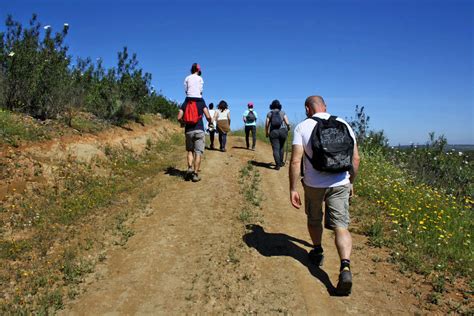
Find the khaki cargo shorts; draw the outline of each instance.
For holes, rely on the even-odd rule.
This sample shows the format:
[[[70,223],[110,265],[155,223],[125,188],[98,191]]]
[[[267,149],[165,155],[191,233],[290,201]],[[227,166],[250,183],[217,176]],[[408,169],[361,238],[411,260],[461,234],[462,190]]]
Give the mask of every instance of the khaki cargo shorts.
[[[325,205],[324,220],[324,227],[332,230],[336,228],[348,228],[350,222],[349,209],[350,184],[329,188],[315,188],[304,185],[305,199],[305,210],[309,226],[317,226],[321,225],[323,217],[323,201]]]
[[[192,151],[197,155],[201,155],[204,153],[205,145],[205,132],[202,130],[196,130],[185,133],[186,146],[186,150],[188,151]]]

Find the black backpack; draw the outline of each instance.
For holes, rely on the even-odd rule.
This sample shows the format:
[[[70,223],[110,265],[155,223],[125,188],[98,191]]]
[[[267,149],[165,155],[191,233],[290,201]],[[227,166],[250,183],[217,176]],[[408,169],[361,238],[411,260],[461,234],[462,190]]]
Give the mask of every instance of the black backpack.
[[[338,173],[352,170],[352,164],[354,141],[350,134],[347,126],[343,122],[336,120],[337,116],[330,116],[327,120],[314,117],[310,117],[317,122],[315,128],[313,129],[310,141],[313,153],[313,157],[309,157],[307,153],[305,152],[306,157],[311,161],[312,165],[316,170],[331,173]]]
[[[254,112],[249,110],[249,112],[246,117],[246,123],[252,123],[256,121],[256,117]]]
[[[271,117],[270,120],[270,125],[272,130],[275,129],[280,129],[283,123],[280,113],[280,111],[272,111]]]

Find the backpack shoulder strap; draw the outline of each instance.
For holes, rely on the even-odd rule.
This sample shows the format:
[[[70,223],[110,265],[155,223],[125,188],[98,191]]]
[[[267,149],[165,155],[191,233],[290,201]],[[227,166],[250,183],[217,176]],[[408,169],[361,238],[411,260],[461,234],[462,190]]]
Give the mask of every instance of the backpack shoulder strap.
[[[322,119],[317,117],[311,116],[312,117],[308,117],[307,119],[311,119],[317,122],[317,123],[321,123],[322,121]],[[312,161],[311,160],[312,158],[307,154],[305,150],[304,151],[305,156],[309,159],[308,160]],[[317,124],[316,126],[313,128],[317,128]]]

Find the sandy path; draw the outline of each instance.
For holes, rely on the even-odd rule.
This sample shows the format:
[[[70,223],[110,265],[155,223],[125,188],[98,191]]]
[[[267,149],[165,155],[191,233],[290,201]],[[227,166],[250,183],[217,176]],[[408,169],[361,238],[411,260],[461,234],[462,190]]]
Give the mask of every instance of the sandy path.
[[[244,201],[239,191],[238,171],[249,160],[266,163],[272,160],[270,147],[261,143],[256,152],[231,147],[242,147],[242,139],[230,138],[228,152],[207,151],[202,167],[202,181],[198,183],[184,182],[177,170],[170,175],[159,175],[167,179],[165,190],[153,199],[148,207],[152,214],[134,222],[135,236],[122,248],[109,251],[107,262],[98,268],[99,280],[88,285],[84,294],[70,304],[62,313],[84,315],[115,314],[119,315],[140,314],[229,313],[284,313],[321,315],[348,314],[403,314],[416,312],[413,296],[407,293],[407,283],[399,283],[398,275],[392,268],[373,263],[363,237],[354,236],[353,266],[354,280],[353,295],[343,298],[330,295],[337,280],[339,264],[331,233],[326,233],[324,237],[326,260],[322,270],[311,266],[307,261],[308,240],[304,212],[292,209],[288,201],[288,180],[286,167],[278,171],[258,166],[263,178],[261,188],[265,197],[261,211],[264,221],[253,226],[253,230],[245,230],[237,217]]]

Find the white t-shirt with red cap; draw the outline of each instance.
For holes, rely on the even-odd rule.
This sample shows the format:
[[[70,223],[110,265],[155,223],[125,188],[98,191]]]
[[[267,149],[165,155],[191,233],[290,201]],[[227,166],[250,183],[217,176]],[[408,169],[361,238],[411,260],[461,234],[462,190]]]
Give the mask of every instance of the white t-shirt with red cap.
[[[202,98],[203,86],[204,83],[202,77],[196,73],[190,75],[185,78],[184,82],[184,86],[185,92],[187,97]]]

